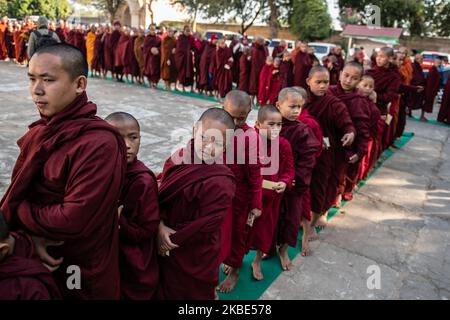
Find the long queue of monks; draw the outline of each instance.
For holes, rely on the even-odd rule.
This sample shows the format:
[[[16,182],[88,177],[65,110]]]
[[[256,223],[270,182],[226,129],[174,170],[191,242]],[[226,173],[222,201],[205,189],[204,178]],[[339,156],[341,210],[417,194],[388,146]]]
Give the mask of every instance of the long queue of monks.
[[[128,299],[216,299],[218,291],[225,293],[232,291],[238,281],[244,257],[251,250],[257,250],[251,266],[255,280],[264,279],[264,259],[278,255],[282,271],[293,268],[287,248],[299,246],[299,230],[303,229],[301,255],[310,256],[309,242],[317,239],[316,228],[325,228],[329,209],[340,205],[341,199],[350,200],[359,181],[366,178],[385,149],[390,148],[403,132],[408,110],[417,109],[416,104],[429,113],[435,101],[428,97],[432,88],[433,68],[425,81],[413,71],[420,66],[420,55],[411,63],[406,47],[396,51],[389,47],[381,47],[368,70],[356,59],[345,63],[338,48],[321,65],[312,58],[305,43],[299,42],[297,51],[289,55],[284,48],[276,48],[270,58],[261,37],[248,49],[243,49],[238,77],[238,89],[233,89],[233,51],[222,41],[208,41],[215,55],[214,69],[208,68],[207,87],[202,88],[195,64],[194,39],[186,26],[169,52],[174,55],[178,86],[196,86],[197,90],[216,91],[224,98],[222,107],[207,109],[195,124],[192,139],[181,149],[168,158],[161,173],[156,175],[139,160],[140,134],[139,121],[118,106],[116,112],[103,119],[96,116],[96,105],[88,100],[86,89],[89,73],[87,55],[73,45],[58,43],[39,48],[29,61],[30,93],[41,117],[18,142],[20,154],[13,169],[11,183],[0,203],[0,298]],[[258,99],[258,115],[254,128],[246,124],[253,105],[253,97]],[[108,71],[119,81],[128,66],[114,63]],[[165,50],[147,46],[152,58]],[[157,36],[152,26],[143,46]],[[154,86],[160,79],[144,73]],[[291,66],[283,85],[282,69]],[[104,51],[102,57],[107,52],[116,61],[116,50]],[[227,275],[219,285],[219,271]],[[123,35],[115,25],[119,41]],[[200,67],[205,55],[205,50],[200,56]],[[265,171],[274,165],[276,171]]]

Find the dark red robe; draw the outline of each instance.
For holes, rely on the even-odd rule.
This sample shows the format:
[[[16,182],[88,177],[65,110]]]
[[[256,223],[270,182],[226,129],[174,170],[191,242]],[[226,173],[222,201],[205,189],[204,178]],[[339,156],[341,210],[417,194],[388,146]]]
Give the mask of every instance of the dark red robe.
[[[282,59],[284,53],[286,49],[286,47],[279,45],[278,45],[273,49],[272,54],[272,56],[274,59],[278,57],[278,58]]]
[[[159,214],[158,193],[158,188],[155,175],[140,161],[136,161],[128,165],[125,181],[120,199],[120,204],[124,206],[119,221],[120,230],[119,233],[119,256],[121,295],[122,298],[128,300],[148,300],[154,298],[158,285],[159,276],[157,254],[157,234],[160,218]]]
[[[341,143],[341,139],[344,134],[352,132],[356,134],[356,131],[351,120],[348,110],[344,103],[334,96],[329,94],[319,97],[309,91],[309,98],[305,107],[308,111],[319,123],[322,130],[324,139],[328,139],[330,146],[328,149],[323,149],[321,154],[318,158],[315,166],[313,172],[311,184],[311,208],[313,212],[320,214],[325,213],[329,208],[326,202],[326,198],[328,187],[335,169],[334,167],[336,154],[336,149]]]
[[[15,245],[13,254],[0,263],[0,300],[61,300],[61,294],[54,280],[52,275],[43,265],[35,252],[34,244],[30,237],[21,232],[11,234],[15,239]]]
[[[425,99],[423,107],[423,111],[427,112],[428,113],[432,113],[435,99],[440,87],[441,74],[439,72],[435,66],[432,66],[429,70],[426,81],[425,95]]]
[[[124,74],[128,74],[132,76],[138,77],[140,74],[140,68],[134,51],[135,43],[137,36],[131,36],[128,41],[125,53],[125,55],[123,59],[124,63]]]
[[[272,72],[274,69],[273,65],[271,65],[265,64],[262,69],[259,78],[258,97],[258,105],[261,106],[267,105],[268,98],[270,86],[270,82],[272,74]]]
[[[259,87],[258,88],[260,74],[265,62],[268,55],[268,49],[264,45],[260,45],[254,42],[250,50],[251,61],[251,66],[249,84],[249,94],[253,96],[257,96]]]
[[[294,86],[299,86],[306,89],[307,87],[306,80],[310,71],[312,67],[312,63],[310,55],[307,53],[299,51],[296,55],[295,59],[294,68]]]
[[[215,68],[216,66],[215,76],[218,93],[221,98],[224,98],[228,92],[232,90],[233,77],[232,70],[233,63],[228,60],[232,58],[232,54],[231,49],[227,47],[223,48],[219,47],[216,51],[215,57],[216,61]]]
[[[14,32],[10,32],[9,30],[6,30],[5,35],[5,39],[7,51],[7,55],[10,59],[14,59],[15,57],[15,47],[14,36]]]
[[[2,22],[0,22],[0,60],[5,60],[7,57],[7,49],[5,36],[6,36],[7,25]]]
[[[177,232],[171,236],[171,241],[180,247],[171,251],[169,256],[160,259],[160,284],[159,297],[163,299],[176,300],[215,300],[215,292],[219,279],[219,270],[222,241],[222,225],[227,214],[229,214],[235,189],[234,175],[227,166],[218,164],[180,164],[165,167],[162,177],[159,196],[161,210],[165,224]],[[190,147],[192,151],[192,142]]]
[[[75,45],[75,37],[76,31],[74,30],[69,30],[66,34],[66,38],[65,42],[72,45]]]
[[[53,274],[65,298],[80,299],[118,299],[120,295],[118,259],[118,202],[126,166],[126,149],[123,139],[114,128],[96,116],[97,107],[92,102],[88,102],[87,95],[83,93],[61,112],[49,119],[43,118],[33,123],[28,131],[18,142],[20,153],[13,170],[11,183],[0,204],[7,220],[13,228],[21,228],[35,235],[52,240],[64,241],[64,245],[47,249],[53,257],[64,257],[63,263]],[[68,277],[66,270],[69,265],[78,265],[81,271],[81,290],[69,290],[66,285]]]
[[[168,81],[171,83],[176,83],[177,73],[175,61],[175,56],[172,50],[176,48],[176,39],[173,37],[167,36],[162,40],[161,47],[161,59],[160,63],[161,77],[164,81]],[[167,62],[170,61],[170,64]]]
[[[296,247],[298,242],[298,233],[300,229],[300,223],[301,219],[311,220],[310,212],[303,211],[303,200],[310,187],[312,174],[316,161],[316,156],[321,147],[321,142],[317,140],[315,135],[311,128],[299,121],[290,121],[283,118],[283,123],[281,132],[281,136],[288,140],[291,146],[294,158],[295,184],[291,190],[285,192],[281,209],[278,230],[278,244],[287,244],[292,247]]]
[[[426,80],[421,66],[419,62],[415,61],[414,62],[412,66],[413,68],[413,77],[411,83],[411,85],[416,86],[421,86],[425,88],[426,86]],[[424,91],[420,92],[414,91],[416,92],[410,92],[408,95],[408,107],[413,110],[421,109],[423,108],[424,98]]]
[[[387,67],[389,68],[375,66],[375,67],[371,69],[366,71],[366,73],[374,78],[375,84],[375,90],[377,94],[377,105],[380,110],[382,115],[386,115],[388,111],[387,110],[388,104],[393,102],[394,100],[398,98],[401,82],[400,75],[396,69],[392,67]]]
[[[259,136],[254,129],[244,123],[244,126],[237,130],[234,141],[234,155],[231,153],[234,157],[234,161],[227,160],[228,165],[231,169],[236,179],[236,191],[233,203],[232,221],[226,220],[223,229],[225,241],[231,233],[231,250],[224,262],[228,265],[234,268],[240,268],[245,254],[247,250],[246,245],[249,229],[247,222],[248,215],[252,209],[262,209],[262,184],[261,167],[257,157],[257,151]],[[223,247],[227,248],[226,242]]]
[[[143,49],[144,54],[145,64],[144,75],[148,77],[151,82],[158,82],[160,78],[161,51],[161,39],[158,35],[151,36],[153,35],[149,35],[145,37]],[[159,53],[155,56],[151,51],[152,48],[157,48]]]
[[[294,68],[294,63],[290,60],[286,61],[281,61],[280,66],[280,74],[279,78],[280,82],[280,90],[284,89],[284,88],[293,86],[294,76],[293,72]]]
[[[199,77],[199,82],[196,87],[199,89],[210,91],[212,90],[212,80],[210,77],[209,69],[213,59],[216,53],[216,47],[213,43],[208,42],[205,47],[201,56],[199,67],[200,76]]]
[[[93,59],[91,64],[91,68],[96,71],[102,71],[104,68],[104,44],[102,41],[103,34],[97,34],[94,43],[94,54]]]
[[[128,44],[130,37],[130,36],[123,33],[122,32],[116,46],[114,48],[114,66],[115,68],[124,67],[125,65],[126,49],[127,51]]]
[[[370,136],[370,117],[371,113],[369,104],[366,98],[358,94],[356,90],[352,92],[345,92],[339,82],[338,85],[329,87],[329,92],[344,102],[346,106],[356,131],[356,136],[351,148],[342,148],[340,144],[336,150],[338,151],[335,158],[335,169],[333,173],[334,178],[330,183],[328,189],[328,202],[330,206],[335,204],[337,195],[345,192],[350,196],[357,181],[361,160],[367,153]],[[354,164],[348,163],[350,157],[356,153],[360,159]]]
[[[239,79],[238,90],[245,91],[243,92],[249,93],[249,88],[250,84],[249,84],[251,69],[251,62],[248,58],[250,57],[247,55],[242,54],[239,61],[240,66],[239,69]]]
[[[450,124],[450,80],[449,82],[448,78],[445,86],[440,108],[437,120],[444,123]]]
[[[55,31],[59,38],[62,43],[66,42],[66,30],[60,27],[57,27]]]
[[[262,189],[262,215],[255,220],[248,237],[248,249],[259,250],[266,254],[270,254],[278,222],[280,207],[283,195],[275,192],[274,190]],[[294,161],[291,147],[289,141],[282,137],[275,141],[267,140],[267,150],[263,150],[263,148],[259,148],[259,154],[263,162],[262,166],[267,168],[277,164],[278,168],[276,173],[269,175],[263,175],[264,180],[276,182],[283,182],[287,184],[286,191],[292,187],[292,182],[294,178]],[[278,151],[278,155],[272,155],[272,145],[278,143]]]
[[[84,33],[80,31],[76,31],[78,32],[75,32],[73,40],[73,46],[77,47],[83,54],[85,58],[87,49],[86,48],[86,44],[85,40]]]
[[[104,66],[104,70],[107,71],[113,71],[114,65],[114,60],[113,49],[114,49],[112,40],[112,34],[110,33],[106,33],[104,37],[103,43],[103,47],[104,59],[103,58]]]
[[[192,53],[194,42],[194,36],[186,36],[182,33],[178,38],[175,56],[175,60],[178,73],[177,79],[181,85],[185,86],[189,86],[193,85],[194,77],[193,55]]]

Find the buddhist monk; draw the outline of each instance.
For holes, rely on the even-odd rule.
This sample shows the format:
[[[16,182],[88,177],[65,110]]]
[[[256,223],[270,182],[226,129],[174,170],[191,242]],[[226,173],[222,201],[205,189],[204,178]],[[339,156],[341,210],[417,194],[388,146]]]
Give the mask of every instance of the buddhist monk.
[[[15,52],[14,33],[14,29],[12,23],[9,23],[7,28],[5,32],[5,39],[7,51],[7,56],[9,60],[15,60]]]
[[[74,36],[73,45],[81,51],[85,57],[87,56],[85,39],[84,32],[84,24],[83,26],[79,24],[76,27]]]
[[[137,33],[137,37],[134,43],[134,51],[135,57],[138,63],[140,71],[139,80],[137,81],[141,84],[144,83],[143,74],[144,74],[145,66],[145,59],[143,51],[143,47],[145,39],[144,32],[143,28],[139,28]]]
[[[0,211],[0,300],[57,300],[61,299],[61,295],[57,286],[49,270],[43,266],[36,253],[33,241],[31,237],[22,232],[10,232],[2,213]]]
[[[331,51],[332,55],[336,57],[336,67],[338,71],[338,73],[343,69],[345,62],[345,61],[342,55],[342,47],[339,45],[338,45]]]
[[[278,229],[278,238],[280,263],[283,270],[289,270],[292,266],[287,250],[289,246],[296,247],[298,242],[298,232],[303,225],[304,235],[306,240],[312,232],[310,227],[311,223],[311,217],[310,212],[303,211],[303,204],[304,198],[308,191],[311,183],[311,179],[316,160],[316,155],[321,147],[321,141],[318,141],[312,129],[305,124],[298,121],[301,111],[307,100],[307,92],[302,88],[286,88],[281,90],[278,99],[277,106],[283,118],[283,126],[281,132],[281,136],[288,140],[292,148],[294,160],[295,178],[295,186],[290,190],[285,193],[280,214]],[[307,240],[302,243],[302,255],[306,256],[311,254]]]
[[[261,216],[262,202],[262,185],[261,166],[257,156],[257,149],[259,136],[253,128],[247,125],[246,121],[251,109],[251,97],[246,93],[235,89],[226,95],[223,108],[233,117],[237,129],[234,138],[234,149],[227,153],[227,162],[233,173],[236,178],[236,192],[232,208],[231,239],[231,248],[229,253],[224,262],[224,266],[223,270],[227,277],[219,287],[220,291],[226,293],[232,291],[239,277],[240,270],[244,256],[247,250],[246,242],[249,230],[254,220]],[[230,233],[230,229],[224,232]]]
[[[250,50],[251,61],[251,65],[249,85],[249,94],[253,97],[257,97],[258,93],[259,85],[258,87],[260,74],[265,62],[268,55],[268,50],[264,43],[264,38],[259,36],[255,38],[255,39]]]
[[[278,57],[278,58],[282,59],[283,58],[283,54],[287,51],[287,44],[285,40],[281,40],[279,44],[276,46],[274,48],[272,52],[272,56],[274,59]]]
[[[134,52],[135,44],[137,37],[137,29],[133,28],[130,32],[129,38],[126,49],[124,55],[124,73],[128,82],[129,78],[131,78],[131,83],[134,83],[135,80],[139,82],[140,72],[140,68]]]
[[[94,50],[96,35],[96,27],[92,24],[86,36],[86,56],[88,64],[90,69],[92,69],[92,62],[94,55]]]
[[[437,121],[448,124],[450,124],[450,82],[447,78],[447,80],[442,98],[440,109],[438,114]]]
[[[149,34],[145,38],[143,49],[144,56],[145,60],[145,67],[144,74],[148,79],[150,88],[156,88],[160,78],[161,56],[161,39],[156,33],[156,28],[153,24],[149,28]]]
[[[172,91],[172,84],[176,84],[177,72],[175,62],[176,39],[175,38],[175,28],[170,27],[166,36],[162,41],[161,48],[161,77],[165,83],[165,87],[168,91]]]
[[[104,56],[103,61],[104,65],[103,74],[103,78],[106,78],[108,72],[111,72],[112,77],[114,80],[114,74],[113,70],[114,66],[113,45],[112,40],[112,27],[108,26],[103,36],[103,52]]]
[[[212,78],[213,74],[210,74],[209,70],[212,63],[214,59],[216,53],[217,41],[217,35],[213,35],[206,43],[200,59],[199,70],[200,74],[199,78],[199,82],[197,83],[197,87],[203,94],[203,92],[208,95],[212,95],[213,88],[212,85]]]
[[[439,69],[442,64],[442,59],[435,59],[433,66],[429,70],[427,77],[425,92],[425,99],[420,119],[424,121],[428,121],[425,117],[425,113],[432,113],[436,96],[439,90],[440,86],[441,78],[441,74],[439,71]]]
[[[96,37],[94,43],[94,51],[93,58],[91,66],[91,68],[93,76],[101,76],[105,67],[104,66],[104,43],[102,40],[105,34],[104,30],[102,26],[100,26],[96,31]]]
[[[223,162],[223,151],[227,145],[226,131],[235,129],[232,117],[225,111],[219,108],[212,108],[203,113],[194,129],[194,137],[185,148],[177,152],[167,161],[163,171],[159,195],[161,215],[158,239],[159,251],[162,256],[160,260],[160,271],[161,275],[159,297],[164,299],[177,300],[211,300],[216,298],[215,290],[218,283],[218,272],[222,242],[222,225],[231,208],[235,191],[235,179],[232,172]]]
[[[121,82],[123,81],[125,62],[126,51],[128,46],[128,44],[130,37],[130,31],[125,25],[120,32],[120,36],[114,49],[114,68],[116,76],[116,80]]]
[[[121,208],[119,218],[119,255],[121,298],[127,300],[148,300],[154,298],[158,283],[157,234],[160,218],[158,200],[158,188],[155,175],[146,165],[137,159],[140,146],[140,127],[138,121],[130,114],[123,112],[115,112],[104,119],[118,130],[125,142],[127,149],[127,169],[125,180],[120,199]]]
[[[0,23],[0,60],[4,60],[7,59],[7,54],[6,39],[5,39],[7,27],[8,25],[8,18],[5,16],[1,18]]]
[[[114,22],[110,40],[110,49],[111,61],[111,65],[113,77],[114,80],[120,81],[122,78],[122,69],[120,65],[116,67],[116,55],[120,54],[116,50],[119,41],[121,36],[121,31],[122,27],[119,21],[115,21],[117,22]],[[106,51],[107,49],[106,44],[104,50]]]
[[[423,61],[423,56],[420,54],[416,54],[414,57],[414,61],[412,65],[413,71],[411,85],[418,86],[425,88],[426,86],[426,80],[421,65]],[[423,109],[424,97],[424,91],[419,92],[410,92],[409,97],[408,105],[409,111],[409,115],[411,115],[413,110]]]
[[[306,107],[311,116],[315,117],[321,127],[323,134],[323,143],[324,147],[321,154],[317,159],[316,165],[314,168],[311,181],[311,207],[313,214],[313,218],[311,224],[314,227],[318,226],[323,228],[326,224],[326,217],[327,213],[330,208],[327,206],[326,197],[329,184],[332,178],[336,154],[336,149],[340,144],[343,147],[351,146],[355,137],[356,132],[345,104],[333,95],[327,93],[329,86],[329,71],[324,67],[314,67],[310,71],[307,81],[309,92],[308,100]]]
[[[20,153],[13,170],[11,183],[0,203],[0,207],[13,230],[19,228],[33,235],[38,254],[44,263],[57,270],[53,273],[65,299],[118,299],[120,295],[118,259],[118,202],[126,167],[126,149],[122,138],[116,130],[96,115],[96,105],[88,100],[86,90],[88,71],[87,62],[80,51],[67,44],[56,44],[40,48],[31,58],[28,72],[30,93],[42,119],[30,125],[29,130],[18,142]],[[60,245],[51,249],[46,247],[58,240]]]
[[[66,25],[64,20],[62,19],[60,19],[58,23],[58,25],[55,31],[57,34],[61,42],[66,42],[66,35],[67,37],[66,30]]]
[[[270,187],[263,188],[263,195],[262,214],[260,218],[255,220],[254,224],[249,234],[248,244],[248,248],[257,250],[252,266],[253,276],[256,280],[263,280],[263,274],[261,268],[261,261],[264,253],[269,256],[277,227],[281,202],[284,192],[292,187],[292,183],[294,178],[294,161],[291,147],[289,141],[284,138],[279,136],[282,126],[282,117],[278,109],[274,106],[264,106],[259,109],[258,116],[255,126],[256,130],[260,134],[262,141],[265,141],[259,149],[260,158],[264,158],[264,167],[270,167],[276,164],[276,170],[271,174],[264,174],[262,179],[273,182]]]
[[[267,56],[266,59],[265,65],[263,67],[260,73],[259,79],[258,94],[258,105],[261,106],[268,105],[268,96],[271,77],[272,75],[274,59],[272,56]]]
[[[247,93],[249,93],[249,88],[250,84],[249,83],[250,79],[251,67],[251,61],[250,48],[246,46],[243,50],[243,53],[240,58],[239,62],[240,66],[239,71],[239,81],[238,90],[243,91]]]
[[[178,84],[182,86],[182,91],[185,92],[185,87],[193,85],[194,79],[193,52],[194,39],[191,33],[191,29],[187,24],[183,29],[183,33],[180,34],[177,40],[177,45],[175,55],[175,59],[178,76],[177,78]]]
[[[308,76],[310,70],[312,66],[312,62],[310,57],[307,51],[308,49],[307,44],[301,41],[299,45],[299,50],[295,57],[294,66],[294,85],[306,88],[306,80]]]
[[[218,92],[218,97],[223,99],[232,89],[233,81],[232,67],[234,62],[231,49],[227,46],[224,39],[220,39],[217,43],[217,48],[215,56],[216,62],[215,66],[216,68],[215,75]]]
[[[283,55],[282,60],[280,63],[280,90],[284,89],[284,88],[293,86],[293,75],[294,65],[291,59],[290,54],[290,53],[286,51]]]

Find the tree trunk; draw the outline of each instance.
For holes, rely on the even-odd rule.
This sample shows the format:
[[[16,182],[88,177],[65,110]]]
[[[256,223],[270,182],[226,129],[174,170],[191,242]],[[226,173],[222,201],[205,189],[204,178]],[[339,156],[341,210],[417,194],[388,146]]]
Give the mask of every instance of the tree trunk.
[[[276,0],[269,0],[270,16],[269,24],[270,28],[270,35],[271,39],[278,38],[278,34],[280,25],[278,20],[279,14],[278,9],[276,4]]]
[[[198,10],[198,6],[197,4],[194,11],[193,22],[192,21],[193,25],[192,27],[194,33],[195,32],[197,31],[197,20]]]
[[[153,0],[149,0],[148,6],[150,17],[150,21],[152,26],[154,23],[154,13],[152,9]]]

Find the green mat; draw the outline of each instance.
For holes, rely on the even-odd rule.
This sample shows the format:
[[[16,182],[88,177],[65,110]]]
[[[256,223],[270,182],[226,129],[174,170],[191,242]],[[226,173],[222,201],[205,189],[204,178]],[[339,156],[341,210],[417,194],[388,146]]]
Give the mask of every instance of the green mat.
[[[239,280],[232,292],[227,294],[219,293],[220,300],[255,300],[259,298],[279,275],[283,272],[280,266],[279,257],[273,257],[263,261],[261,265],[264,278],[262,281],[257,281],[252,278],[251,264],[255,255],[255,251],[252,251],[245,256],[242,266]],[[387,149],[381,156],[373,170],[369,175],[367,179],[368,179],[381,167],[383,163],[395,153],[397,149]],[[395,146],[398,150],[407,144],[413,137],[415,133],[404,133],[402,137],[395,142]],[[294,259],[300,252],[301,246],[302,230],[299,235],[299,242],[297,248],[289,248],[288,252],[291,259]],[[329,211],[328,220],[332,219],[340,210],[334,208]],[[356,193],[365,185],[367,180],[360,182],[356,191]],[[220,281],[223,281],[225,277],[224,273],[220,270]],[[345,206],[347,202],[342,200],[341,207]],[[321,232],[318,228],[317,232]]]
[[[425,123],[435,125],[446,127],[450,127],[450,125],[445,123],[444,123],[434,120],[421,121],[419,117],[414,117],[408,117],[408,120],[413,120],[413,121]]]

